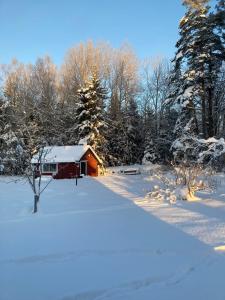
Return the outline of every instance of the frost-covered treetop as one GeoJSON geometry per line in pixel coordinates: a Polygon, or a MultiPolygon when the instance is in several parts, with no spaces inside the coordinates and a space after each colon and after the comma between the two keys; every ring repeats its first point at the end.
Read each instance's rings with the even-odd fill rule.
{"type": "Polygon", "coordinates": [[[184,0],[183,3],[186,7],[187,6],[192,9],[198,10],[200,9],[209,3],[209,0],[184,0]]]}

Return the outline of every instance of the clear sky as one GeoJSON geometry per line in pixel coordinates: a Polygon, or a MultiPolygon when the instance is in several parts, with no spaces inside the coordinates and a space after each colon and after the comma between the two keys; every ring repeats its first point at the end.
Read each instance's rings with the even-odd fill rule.
{"type": "Polygon", "coordinates": [[[180,19],[184,13],[184,8],[181,4],[181,0],[60,0],[0,0],[0,35],[1,39],[0,50],[0,63],[8,63],[14,57],[23,62],[34,62],[36,58],[47,54],[51,56],[56,64],[60,65],[67,50],[80,42],[84,42],[91,39],[96,42],[99,41],[106,41],[115,47],[120,46],[123,42],[127,42],[132,45],[137,54],[140,58],[149,57],[160,55],[172,58],[175,48],[175,44],[178,37],[178,24],[180,19]]]}

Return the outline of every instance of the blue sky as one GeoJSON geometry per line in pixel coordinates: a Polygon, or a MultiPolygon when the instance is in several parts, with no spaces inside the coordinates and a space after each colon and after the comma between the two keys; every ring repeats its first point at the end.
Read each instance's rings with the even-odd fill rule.
{"type": "Polygon", "coordinates": [[[174,52],[176,42],[178,35],[178,24],[180,19],[184,13],[184,8],[181,4],[181,0],[91,0],[65,0],[61,1],[55,0],[0,0],[0,34],[1,38],[0,55],[0,63],[8,63],[14,57],[23,62],[34,62],[36,58],[47,54],[51,56],[56,64],[60,65],[67,50],[80,42],[84,42],[91,39],[96,42],[99,41],[106,41],[115,47],[120,46],[123,42],[127,42],[132,45],[137,54],[140,58],[149,57],[160,55],[168,57],[172,57],[174,52]]]}

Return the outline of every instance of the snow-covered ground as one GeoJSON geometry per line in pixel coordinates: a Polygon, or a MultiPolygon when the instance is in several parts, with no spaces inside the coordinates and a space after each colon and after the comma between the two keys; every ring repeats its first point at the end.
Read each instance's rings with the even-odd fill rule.
{"type": "Polygon", "coordinates": [[[223,246],[225,245],[225,185],[219,186],[216,194],[200,193],[203,200],[193,203],[178,201],[174,206],[167,203],[157,204],[144,196],[155,183],[153,179],[145,181],[146,175],[121,175],[117,173],[102,177],[80,179],[76,188],[74,180],[53,180],[42,196],[38,214],[32,215],[32,194],[27,184],[10,182],[11,178],[0,177],[0,300],[116,300],[181,299],[185,300],[196,299],[225,300],[225,254],[223,246]]]}

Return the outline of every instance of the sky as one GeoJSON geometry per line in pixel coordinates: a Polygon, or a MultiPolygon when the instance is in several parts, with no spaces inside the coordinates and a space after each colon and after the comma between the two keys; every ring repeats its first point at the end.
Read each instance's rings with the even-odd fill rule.
{"type": "Polygon", "coordinates": [[[6,64],[10,62],[13,57],[25,63],[34,63],[37,58],[45,55],[49,55],[57,65],[61,64],[68,49],[80,43],[89,40],[96,42],[107,41],[112,47],[118,47],[123,43],[127,43],[131,45],[140,59],[147,57],[164,56],[169,58],[173,57],[175,50],[175,46],[178,36],[178,27],[179,21],[184,14],[185,9],[181,4],[181,0],[66,0],[0,0],[0,34],[1,38],[0,53],[0,64],[6,64]]]}

